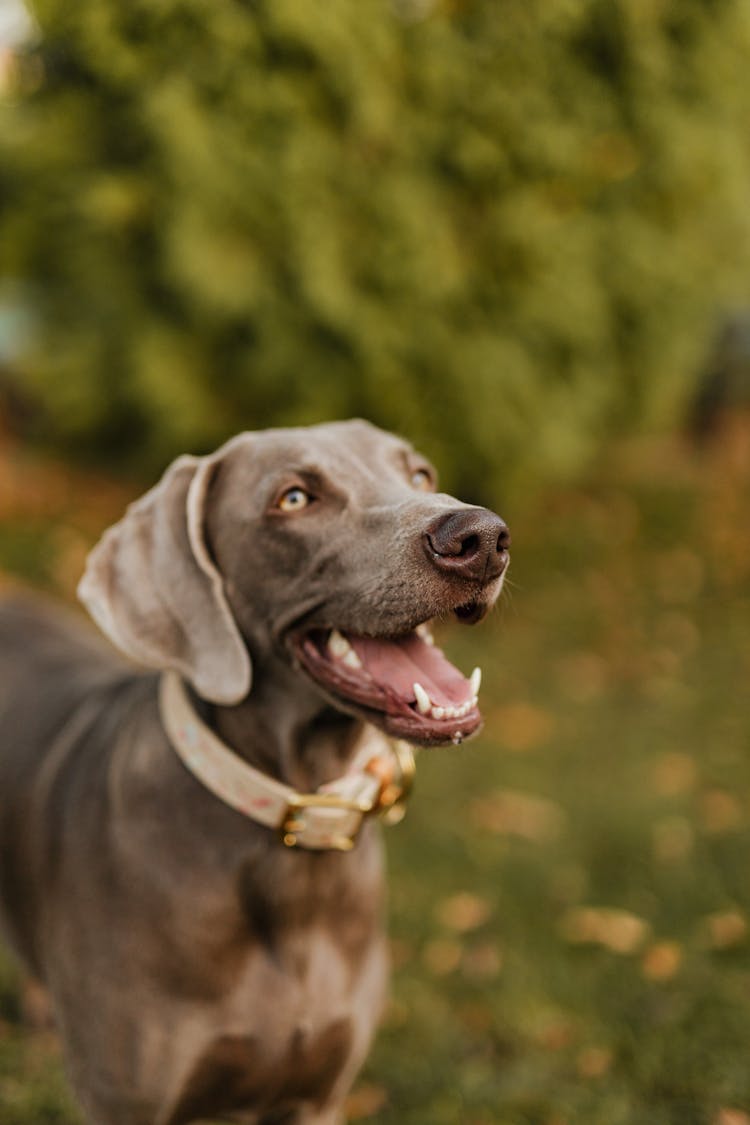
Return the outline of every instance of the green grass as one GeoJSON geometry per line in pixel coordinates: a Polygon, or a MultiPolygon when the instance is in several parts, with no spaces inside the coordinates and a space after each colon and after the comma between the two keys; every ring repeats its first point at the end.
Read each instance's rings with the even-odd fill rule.
{"type": "MultiPolygon", "coordinates": [[[[696,467],[661,454],[634,468],[625,460],[587,491],[554,495],[531,511],[505,512],[515,534],[512,582],[499,610],[478,630],[447,628],[441,639],[462,668],[483,665],[486,730],[472,745],[421,753],[413,803],[404,824],[389,831],[390,919],[395,965],[392,1005],[352,1103],[353,1116],[386,1125],[741,1125],[750,1122],[750,706],[750,482],[715,462],[696,467]]],[[[65,1101],[54,1041],[23,1030],[14,980],[5,965],[0,972],[0,1125],[72,1124],[76,1119],[65,1101]]]]}

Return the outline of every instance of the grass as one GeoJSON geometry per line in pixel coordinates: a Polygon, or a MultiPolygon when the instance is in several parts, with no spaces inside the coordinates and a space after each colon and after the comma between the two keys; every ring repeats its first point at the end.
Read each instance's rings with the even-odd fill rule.
{"type": "MultiPolygon", "coordinates": [[[[443,642],[461,667],[484,666],[485,732],[472,745],[421,753],[416,794],[406,821],[388,832],[394,985],[388,1017],[351,1101],[351,1119],[406,1125],[750,1125],[750,785],[748,681],[750,670],[750,473],[739,441],[700,458],[676,445],[622,450],[589,488],[555,495],[505,513],[516,535],[511,585],[500,610],[478,630],[446,629],[443,642]]],[[[0,960],[0,1125],[74,1124],[76,1117],[66,1098],[55,1040],[24,1029],[13,970],[0,960]]],[[[0,565],[69,593],[86,529],[73,527],[69,497],[28,525],[17,509],[7,511],[0,532],[0,565]]]]}

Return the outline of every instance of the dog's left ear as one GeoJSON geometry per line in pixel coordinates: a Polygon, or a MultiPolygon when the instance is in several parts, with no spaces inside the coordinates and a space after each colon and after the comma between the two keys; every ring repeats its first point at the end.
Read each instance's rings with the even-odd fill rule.
{"type": "Polygon", "coordinates": [[[201,698],[226,705],[236,703],[246,697],[251,685],[251,660],[227,601],[220,574],[209,553],[204,536],[205,507],[211,482],[221,460],[220,454],[205,458],[182,456],[170,466],[158,484],[128,508],[124,517],[107,531],[91,553],[77,593],[101,629],[121,650],[138,662],[154,668],[175,669],[191,681],[201,698]]]}

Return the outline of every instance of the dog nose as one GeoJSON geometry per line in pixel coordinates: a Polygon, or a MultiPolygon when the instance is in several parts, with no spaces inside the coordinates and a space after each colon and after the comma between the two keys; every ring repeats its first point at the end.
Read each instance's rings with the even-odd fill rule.
{"type": "Polygon", "coordinates": [[[494,513],[484,508],[470,508],[455,511],[440,517],[429,526],[424,535],[424,545],[428,556],[438,568],[464,578],[485,581],[489,581],[500,576],[509,562],[507,550],[511,541],[509,530],[504,521],[494,513]]]}

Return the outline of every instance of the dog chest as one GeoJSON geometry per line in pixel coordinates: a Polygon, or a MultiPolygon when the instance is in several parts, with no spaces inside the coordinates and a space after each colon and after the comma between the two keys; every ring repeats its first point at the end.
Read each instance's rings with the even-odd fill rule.
{"type": "Polygon", "coordinates": [[[255,949],[237,976],[221,1007],[222,1017],[206,1034],[191,1063],[169,1125],[179,1125],[202,1115],[273,1110],[304,1103],[323,1106],[352,1060],[360,1060],[369,1045],[382,1007],[387,971],[383,940],[375,936],[356,966],[340,952],[332,935],[315,930],[312,934],[291,935],[273,955],[255,949]]]}
{"type": "Polygon", "coordinates": [[[176,1125],[200,1117],[239,1111],[260,1112],[307,1102],[322,1106],[328,1098],[352,1051],[353,1031],[351,1020],[344,1017],[332,1021],[315,1030],[305,1025],[296,1027],[279,1055],[270,1055],[262,1032],[249,1035],[223,1034],[216,1038],[197,1061],[188,1079],[169,1125],[176,1125]]]}

